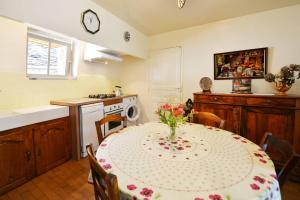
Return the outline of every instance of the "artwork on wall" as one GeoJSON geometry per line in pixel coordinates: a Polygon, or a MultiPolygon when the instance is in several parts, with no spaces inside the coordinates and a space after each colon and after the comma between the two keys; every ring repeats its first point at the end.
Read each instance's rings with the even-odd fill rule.
{"type": "Polygon", "coordinates": [[[251,91],[251,79],[247,78],[246,79],[240,78],[236,78],[238,79],[233,79],[232,82],[232,93],[247,94],[253,93],[251,91]]]}
{"type": "Polygon", "coordinates": [[[230,52],[220,53],[214,54],[214,79],[217,80],[232,79],[237,78],[249,78],[253,79],[264,78],[264,76],[267,72],[267,57],[268,53],[267,52],[268,48],[259,48],[257,49],[253,49],[245,50],[230,52]]]}

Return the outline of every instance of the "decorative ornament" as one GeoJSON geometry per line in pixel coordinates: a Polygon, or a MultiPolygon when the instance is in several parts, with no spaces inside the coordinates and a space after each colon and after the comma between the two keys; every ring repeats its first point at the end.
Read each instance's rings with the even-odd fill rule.
{"type": "Polygon", "coordinates": [[[180,8],[180,9],[184,7],[186,0],[178,0],[178,8],[180,8]]]}
{"type": "Polygon", "coordinates": [[[202,78],[201,78],[199,83],[200,87],[201,88],[203,93],[211,93],[212,81],[209,77],[204,77],[202,78]]]}

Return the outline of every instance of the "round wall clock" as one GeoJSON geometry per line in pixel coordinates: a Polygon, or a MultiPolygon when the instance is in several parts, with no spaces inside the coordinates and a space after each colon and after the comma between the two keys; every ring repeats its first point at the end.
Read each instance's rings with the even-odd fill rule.
{"type": "Polygon", "coordinates": [[[124,40],[127,42],[129,42],[131,38],[130,32],[126,31],[125,33],[124,31],[124,40]]]}
{"type": "Polygon", "coordinates": [[[199,83],[200,87],[203,91],[205,93],[210,93],[211,91],[212,84],[212,80],[208,77],[204,77],[202,78],[201,78],[199,83]]]}
{"type": "Polygon", "coordinates": [[[87,9],[89,10],[84,11],[82,15],[82,23],[86,31],[92,34],[93,34],[97,33],[100,29],[100,21],[97,14],[93,11],[91,9],[87,9]]]}

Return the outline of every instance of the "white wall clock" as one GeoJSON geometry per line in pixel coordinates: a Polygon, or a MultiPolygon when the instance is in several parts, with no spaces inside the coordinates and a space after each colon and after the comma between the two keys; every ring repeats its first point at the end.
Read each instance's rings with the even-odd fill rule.
{"type": "Polygon", "coordinates": [[[91,9],[87,9],[89,10],[84,11],[82,15],[82,23],[86,31],[92,34],[93,34],[97,33],[100,29],[100,21],[97,14],[93,11],[91,9]]]}

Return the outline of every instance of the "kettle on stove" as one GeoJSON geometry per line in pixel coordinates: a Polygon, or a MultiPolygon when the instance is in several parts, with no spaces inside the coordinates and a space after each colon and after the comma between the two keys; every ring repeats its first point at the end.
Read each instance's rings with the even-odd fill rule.
{"type": "Polygon", "coordinates": [[[115,96],[121,96],[122,94],[122,89],[121,91],[122,87],[120,86],[115,86],[115,91],[114,89],[115,96]]]}

